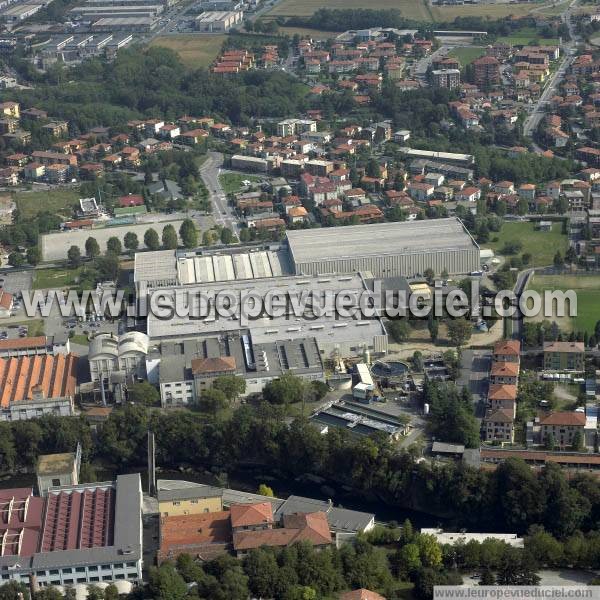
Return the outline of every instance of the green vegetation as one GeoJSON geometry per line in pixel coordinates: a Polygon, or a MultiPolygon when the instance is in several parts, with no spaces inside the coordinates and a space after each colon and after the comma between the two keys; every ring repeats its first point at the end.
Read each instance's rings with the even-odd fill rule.
{"type": "Polygon", "coordinates": [[[223,189],[226,194],[237,193],[243,188],[242,182],[246,180],[255,183],[259,182],[261,178],[256,176],[245,174],[233,173],[227,172],[219,175],[219,181],[223,189]]]}
{"type": "Polygon", "coordinates": [[[520,244],[521,248],[519,252],[531,255],[530,266],[536,267],[552,265],[554,256],[558,249],[564,256],[568,243],[567,236],[562,233],[562,222],[553,223],[552,231],[546,232],[537,230],[534,222],[506,222],[499,233],[494,235],[489,243],[483,245],[492,248],[496,253],[500,253],[514,243],[520,244]]]}
{"type": "Polygon", "coordinates": [[[77,279],[81,269],[65,268],[52,268],[50,269],[40,269],[35,271],[33,283],[33,289],[57,289],[73,287],[77,285],[77,279]]]}
{"type": "Polygon", "coordinates": [[[32,319],[27,321],[15,322],[11,322],[10,325],[16,328],[23,326],[28,328],[27,337],[34,337],[41,336],[45,334],[44,322],[43,319],[32,319]]]}
{"type": "Polygon", "coordinates": [[[544,38],[539,35],[535,28],[523,28],[510,35],[497,37],[497,41],[515,45],[528,45],[532,44],[547,45],[558,45],[560,41],[556,38],[544,38]]]}
{"type": "Polygon", "coordinates": [[[187,67],[195,69],[209,66],[218,56],[227,37],[226,35],[170,35],[153,39],[150,45],[153,47],[160,47],[167,48],[177,53],[181,60],[187,67]]]}
{"type": "Polygon", "coordinates": [[[448,56],[457,58],[463,67],[471,63],[476,59],[485,54],[485,49],[481,48],[473,47],[460,47],[454,48],[448,53],[448,56]]]}
{"type": "Polygon", "coordinates": [[[84,334],[75,334],[71,336],[70,335],[70,339],[71,343],[86,346],[88,345],[88,336],[84,334]]]}
{"type": "Polygon", "coordinates": [[[78,188],[65,188],[58,190],[50,190],[42,191],[22,192],[16,193],[14,199],[23,219],[31,218],[41,212],[47,212],[55,214],[68,219],[72,217],[72,209],[77,206],[80,196],[78,188]]]}
{"type": "MultiPolygon", "coordinates": [[[[567,274],[561,275],[540,275],[536,274],[533,278],[529,287],[541,293],[547,290],[573,290],[577,296],[577,317],[560,319],[561,328],[573,331],[586,331],[592,335],[596,323],[600,317],[600,276],[593,275],[587,276],[579,276],[567,274]]],[[[553,317],[548,317],[551,321],[553,317]]]]}

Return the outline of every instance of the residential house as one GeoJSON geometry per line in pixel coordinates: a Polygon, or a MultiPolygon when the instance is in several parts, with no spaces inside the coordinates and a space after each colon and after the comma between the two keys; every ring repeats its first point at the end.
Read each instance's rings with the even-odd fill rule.
{"type": "Polygon", "coordinates": [[[543,350],[544,352],[544,369],[550,371],[584,371],[585,346],[583,342],[564,342],[557,341],[553,342],[545,342],[543,350]]]}
{"type": "Polygon", "coordinates": [[[577,435],[580,435],[583,442],[584,436],[584,430],[586,423],[586,418],[585,413],[581,412],[554,412],[545,417],[540,419],[541,437],[542,444],[546,441],[549,436],[552,436],[557,444],[562,448],[573,445],[577,435]]]}
{"type": "Polygon", "coordinates": [[[507,443],[512,444],[514,441],[514,419],[512,415],[509,411],[503,409],[499,409],[492,412],[484,418],[483,425],[483,429],[485,441],[490,442],[498,441],[502,443],[507,443]]]}

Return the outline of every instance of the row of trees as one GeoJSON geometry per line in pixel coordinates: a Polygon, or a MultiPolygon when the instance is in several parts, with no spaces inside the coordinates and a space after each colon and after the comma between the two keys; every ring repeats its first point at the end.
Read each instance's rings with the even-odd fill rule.
{"type": "MultiPolygon", "coordinates": [[[[152,429],[156,435],[158,465],[168,469],[188,465],[199,470],[210,469],[214,474],[231,472],[248,462],[261,466],[261,474],[276,473],[278,477],[293,478],[309,472],[353,488],[357,494],[373,493],[392,506],[420,509],[445,517],[460,526],[486,530],[524,532],[532,525],[540,525],[560,538],[571,532],[600,529],[600,493],[596,481],[588,474],[578,474],[567,480],[561,470],[549,464],[538,474],[521,461],[508,459],[493,472],[473,470],[462,465],[442,465],[416,464],[411,450],[398,452],[383,434],[367,438],[354,438],[344,430],[333,428],[323,436],[306,419],[300,418],[287,426],[284,406],[264,402],[256,406],[244,404],[230,415],[213,417],[206,413],[159,413],[138,405],[130,405],[114,411],[93,438],[85,421],[78,418],[49,418],[0,424],[0,472],[12,473],[21,468],[32,469],[38,454],[69,451],[81,440],[85,462],[101,461],[119,470],[145,464],[147,430],[152,429]]],[[[458,423],[465,415],[448,413],[458,423]]]]}

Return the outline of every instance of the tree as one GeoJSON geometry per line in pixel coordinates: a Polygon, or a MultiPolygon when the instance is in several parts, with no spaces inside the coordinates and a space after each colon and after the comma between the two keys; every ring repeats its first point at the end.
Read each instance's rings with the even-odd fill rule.
{"type": "Polygon", "coordinates": [[[257,493],[260,495],[270,497],[274,497],[274,494],[273,489],[265,484],[260,484],[257,493]]]}
{"type": "Polygon", "coordinates": [[[100,255],[100,249],[99,245],[97,241],[94,237],[88,237],[85,243],[85,253],[88,258],[93,259],[100,255]]]}
{"type": "Polygon", "coordinates": [[[485,568],[482,572],[480,581],[478,585],[485,586],[496,585],[496,579],[493,573],[489,568],[485,568]]]}
{"type": "Polygon", "coordinates": [[[431,268],[427,268],[424,272],[424,276],[427,282],[431,285],[434,283],[435,276],[435,272],[431,268]]]}
{"type": "Polygon", "coordinates": [[[8,264],[13,267],[22,267],[25,262],[25,258],[18,252],[11,252],[8,258],[8,264]]]}
{"type": "Polygon", "coordinates": [[[129,386],[127,390],[127,397],[130,402],[142,404],[148,406],[160,406],[160,395],[157,389],[152,385],[146,381],[135,383],[129,386]]]}
{"type": "Polygon", "coordinates": [[[17,600],[21,593],[24,600],[29,600],[29,586],[23,583],[18,583],[14,581],[8,581],[1,585],[0,586],[0,600],[17,600]]]}
{"type": "Polygon", "coordinates": [[[122,244],[119,238],[115,236],[113,236],[108,239],[107,244],[107,254],[118,256],[122,253],[122,244]]]}
{"type": "Polygon", "coordinates": [[[417,544],[413,543],[409,543],[400,548],[398,555],[398,567],[400,575],[403,579],[411,576],[413,572],[414,572],[422,567],[419,548],[417,544]]]}
{"type": "Polygon", "coordinates": [[[210,388],[202,391],[198,403],[201,410],[215,414],[227,405],[227,399],[225,395],[221,390],[214,388],[210,388]]]}
{"type": "Polygon", "coordinates": [[[177,234],[173,226],[169,224],[165,226],[162,232],[162,244],[165,249],[176,249],[178,246],[178,241],[177,234]]]}
{"type": "Polygon", "coordinates": [[[254,596],[268,598],[273,598],[279,569],[274,553],[270,549],[262,549],[252,550],[244,560],[243,565],[244,572],[248,576],[250,590],[254,596]]]}
{"type": "Polygon", "coordinates": [[[221,243],[225,245],[231,244],[233,241],[233,235],[232,230],[224,226],[221,230],[220,237],[221,243]]]}
{"type": "Polygon", "coordinates": [[[556,254],[554,256],[553,263],[555,268],[560,269],[564,268],[564,261],[560,251],[557,250],[556,254]]]}
{"type": "Polygon", "coordinates": [[[392,338],[395,343],[402,343],[407,341],[409,337],[410,333],[410,328],[407,320],[403,319],[397,320],[392,320],[388,322],[387,326],[388,332],[392,338]]]}
{"type": "Polygon", "coordinates": [[[138,237],[136,233],[132,232],[127,232],[124,237],[124,244],[125,248],[129,250],[133,253],[138,249],[139,243],[138,237]]]}
{"type": "Polygon", "coordinates": [[[433,535],[425,534],[420,534],[416,540],[419,551],[420,560],[425,567],[438,568],[442,565],[442,554],[440,546],[436,539],[433,535]]]}
{"type": "Polygon", "coordinates": [[[246,390],[246,382],[244,378],[234,375],[224,375],[216,378],[212,383],[212,387],[221,391],[229,401],[236,400],[238,396],[244,394],[246,390]]]}
{"type": "Polygon", "coordinates": [[[187,586],[183,578],[177,572],[171,563],[165,562],[159,567],[151,567],[149,573],[149,590],[153,599],[160,600],[184,600],[187,596],[188,591],[187,586]]]}
{"type": "Polygon", "coordinates": [[[42,259],[42,254],[40,249],[38,246],[28,247],[26,254],[27,261],[30,265],[34,266],[40,263],[42,259]]]}
{"type": "Polygon", "coordinates": [[[149,250],[154,251],[158,250],[160,247],[160,242],[158,234],[156,230],[150,227],[144,234],[144,244],[149,250]]]}
{"type": "Polygon", "coordinates": [[[187,217],[182,223],[179,230],[179,234],[182,241],[183,247],[190,249],[196,248],[198,245],[198,232],[192,220],[187,217]]]}
{"type": "Polygon", "coordinates": [[[76,268],[80,266],[81,262],[81,252],[78,246],[72,245],[69,249],[67,253],[68,263],[72,268],[76,268]]]}
{"type": "Polygon", "coordinates": [[[428,328],[430,335],[431,340],[434,344],[436,342],[438,337],[439,331],[439,322],[438,320],[434,318],[430,318],[428,322],[428,328]]]}
{"type": "Polygon", "coordinates": [[[213,237],[213,233],[211,230],[207,230],[203,232],[202,239],[202,245],[206,246],[210,246],[213,242],[214,238],[213,237]]]}
{"type": "Polygon", "coordinates": [[[105,588],[104,593],[104,599],[107,600],[119,600],[119,594],[118,589],[115,584],[111,583],[105,588]]]}
{"type": "Polygon", "coordinates": [[[504,556],[497,574],[497,585],[525,585],[534,586],[539,585],[540,579],[535,570],[535,566],[531,558],[528,554],[521,552],[519,549],[511,548],[506,549],[504,556]]]}
{"type": "Polygon", "coordinates": [[[300,378],[291,374],[287,373],[279,378],[269,382],[263,389],[263,396],[268,403],[275,404],[291,404],[300,402],[304,399],[305,387],[305,382],[300,378]]]}
{"type": "Polygon", "coordinates": [[[572,450],[576,452],[581,452],[585,451],[585,447],[583,433],[578,429],[575,433],[573,437],[572,444],[572,450]]]}
{"type": "Polygon", "coordinates": [[[557,446],[555,438],[553,434],[551,433],[550,433],[545,437],[544,442],[544,446],[546,450],[551,450],[549,451],[555,450],[557,446]]]}
{"type": "Polygon", "coordinates": [[[472,326],[469,320],[461,318],[457,318],[448,320],[447,324],[449,340],[455,347],[462,347],[466,341],[470,339],[472,331],[472,326]]]}

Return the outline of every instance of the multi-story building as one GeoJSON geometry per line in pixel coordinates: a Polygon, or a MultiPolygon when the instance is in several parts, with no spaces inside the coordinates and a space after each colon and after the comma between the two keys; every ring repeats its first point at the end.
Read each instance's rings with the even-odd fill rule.
{"type": "Polygon", "coordinates": [[[493,360],[499,362],[513,362],[520,363],[520,341],[516,340],[504,340],[499,342],[494,345],[493,354],[493,360]]]}
{"type": "Polygon", "coordinates": [[[483,428],[485,440],[489,442],[497,441],[505,443],[514,443],[514,419],[512,414],[508,411],[504,409],[498,409],[485,418],[483,422],[483,428]]]}
{"type": "Polygon", "coordinates": [[[540,420],[541,436],[542,443],[546,442],[549,435],[554,438],[555,443],[562,447],[573,445],[576,434],[580,434],[583,443],[584,437],[584,430],[586,423],[586,417],[584,412],[556,412],[550,414],[540,420]]]}
{"type": "Polygon", "coordinates": [[[584,342],[560,342],[548,342],[544,343],[544,369],[558,371],[584,371],[585,347],[584,342]]]}
{"type": "Polygon", "coordinates": [[[432,71],[432,77],[433,87],[442,88],[454,89],[460,86],[460,69],[439,69],[432,71]]]}
{"type": "Polygon", "coordinates": [[[73,401],[76,385],[76,356],[72,354],[58,354],[54,356],[46,354],[42,356],[20,356],[0,359],[0,421],[26,420],[48,414],[60,416],[71,416],[75,413],[73,401]]]}
{"type": "Polygon", "coordinates": [[[1,582],[12,581],[28,584],[33,576],[38,586],[63,586],[117,581],[121,580],[140,581],[142,577],[142,494],[140,474],[118,475],[116,481],[50,488],[44,497],[34,496],[31,488],[8,489],[0,490],[0,538],[3,542],[0,557],[0,578],[1,582]]]}
{"type": "Polygon", "coordinates": [[[480,87],[500,84],[501,79],[500,74],[500,62],[492,56],[483,56],[473,61],[475,84],[480,87]]]}

